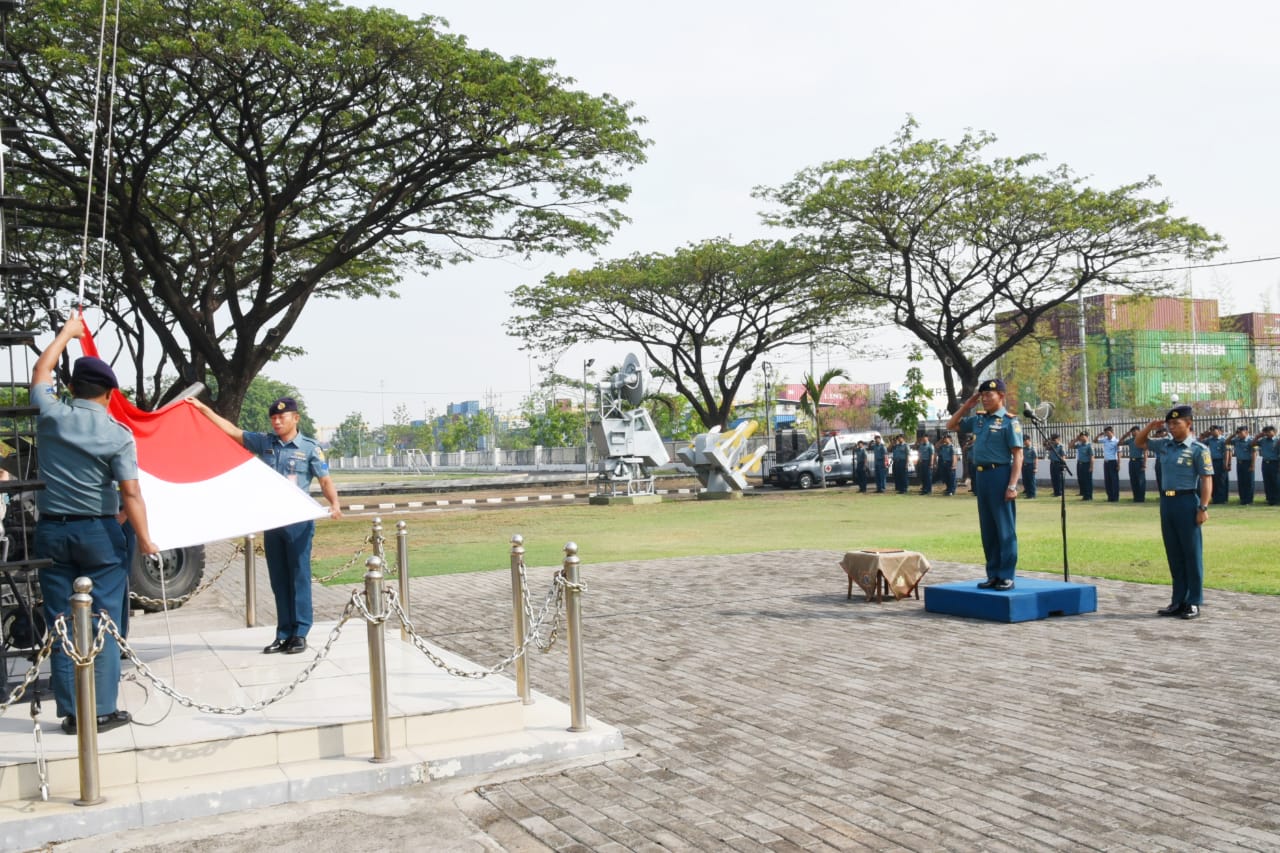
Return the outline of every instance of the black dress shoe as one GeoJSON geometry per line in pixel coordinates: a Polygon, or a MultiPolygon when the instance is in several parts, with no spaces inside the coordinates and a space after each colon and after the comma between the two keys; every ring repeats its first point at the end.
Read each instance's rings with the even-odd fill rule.
{"type": "Polygon", "coordinates": [[[1179,616],[1184,612],[1185,605],[1178,603],[1171,603],[1170,605],[1157,611],[1158,616],[1169,617],[1179,616]]]}
{"type": "MultiPolygon", "coordinates": [[[[126,711],[117,710],[108,714],[96,716],[98,733],[106,732],[124,725],[131,723],[131,715],[126,711]]],[[[69,715],[62,720],[61,727],[66,734],[76,734],[77,730],[76,716],[69,715]]]]}
{"type": "Polygon", "coordinates": [[[1015,585],[1014,581],[1011,579],[999,579],[992,584],[991,588],[996,591],[1008,591],[1014,589],[1015,585]]]}
{"type": "Polygon", "coordinates": [[[305,638],[296,636],[290,638],[286,641],[282,650],[286,654],[297,654],[305,651],[307,647],[307,643],[305,638]]]}
{"type": "Polygon", "coordinates": [[[980,582],[977,585],[978,588],[983,589],[991,589],[998,583],[998,579],[987,579],[986,581],[980,582]]]}
{"type": "Polygon", "coordinates": [[[1196,605],[1187,605],[1184,610],[1180,614],[1180,618],[1185,619],[1194,619],[1199,617],[1200,613],[1200,608],[1196,605]]]}
{"type": "Polygon", "coordinates": [[[263,649],[263,654],[273,654],[283,652],[287,644],[292,638],[279,639],[279,637],[263,649]]]}

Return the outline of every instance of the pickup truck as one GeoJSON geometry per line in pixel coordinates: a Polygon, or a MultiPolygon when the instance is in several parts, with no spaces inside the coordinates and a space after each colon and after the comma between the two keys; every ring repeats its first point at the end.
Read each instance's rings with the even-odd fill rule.
{"type": "Polygon", "coordinates": [[[819,462],[816,446],[812,445],[797,457],[787,462],[773,465],[769,471],[769,483],[777,487],[807,489],[821,483],[824,469],[827,483],[846,484],[854,480],[854,455],[857,438],[837,435],[824,438],[822,458],[819,462]]]}

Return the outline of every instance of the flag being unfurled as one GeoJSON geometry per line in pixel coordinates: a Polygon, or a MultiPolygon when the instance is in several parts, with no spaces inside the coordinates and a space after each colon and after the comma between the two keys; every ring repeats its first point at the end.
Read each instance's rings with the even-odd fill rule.
{"type": "MultiPolygon", "coordinates": [[[[140,487],[146,505],[151,538],[162,549],[177,548],[241,536],[327,515],[325,508],[224,433],[191,405],[181,401],[152,412],[140,411],[117,390],[111,394],[109,413],[133,432],[137,448],[140,487]]],[[[88,330],[81,340],[84,355],[99,355],[88,330]]]]}

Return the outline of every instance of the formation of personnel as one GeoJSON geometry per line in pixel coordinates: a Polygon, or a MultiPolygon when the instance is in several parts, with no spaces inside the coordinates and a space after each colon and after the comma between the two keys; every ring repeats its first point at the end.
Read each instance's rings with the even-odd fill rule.
{"type": "MultiPolygon", "coordinates": [[[[1107,426],[1095,437],[1082,430],[1068,446],[1056,432],[1037,445],[1030,435],[1023,435],[1022,498],[1036,499],[1038,460],[1048,460],[1052,497],[1063,497],[1068,474],[1076,476],[1079,499],[1093,500],[1095,459],[1101,454],[1105,493],[1108,503],[1121,501],[1120,465],[1127,465],[1129,492],[1133,502],[1145,503],[1148,495],[1148,459],[1155,456],[1155,489],[1161,491],[1161,459],[1136,441],[1142,427],[1132,426],[1119,438],[1113,426],[1107,426]]],[[[972,435],[966,435],[963,446],[948,432],[935,442],[924,434],[912,445],[903,434],[857,442],[854,453],[854,481],[860,492],[868,492],[872,483],[876,493],[887,493],[891,481],[896,494],[909,494],[912,470],[920,486],[917,494],[932,495],[936,485],[944,496],[954,495],[959,484],[972,492],[975,477],[972,435]]],[[[1220,425],[1213,425],[1197,437],[1209,449],[1213,470],[1213,504],[1228,503],[1233,460],[1239,504],[1252,505],[1255,495],[1255,468],[1260,468],[1263,491],[1267,506],[1280,506],[1280,443],[1275,426],[1267,425],[1254,436],[1242,425],[1228,438],[1220,425]]],[[[1156,427],[1149,437],[1162,438],[1168,433],[1156,427]]]]}

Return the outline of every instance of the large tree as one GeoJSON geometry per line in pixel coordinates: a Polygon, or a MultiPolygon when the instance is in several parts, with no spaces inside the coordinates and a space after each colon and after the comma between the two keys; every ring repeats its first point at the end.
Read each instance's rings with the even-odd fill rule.
{"type": "MultiPolygon", "coordinates": [[[[34,268],[26,317],[54,322],[81,282],[82,235],[88,234],[87,301],[101,307],[130,355],[139,403],[158,404],[175,391],[162,377],[178,373],[180,386],[212,376],[220,392],[214,407],[235,418],[251,379],[273,358],[298,353],[284,344],[310,298],[392,294],[405,269],[426,270],[484,253],[589,250],[601,243],[624,218],[617,207],[630,192],[617,176],[642,160],[645,145],[627,103],[579,91],[546,60],[504,57],[471,47],[430,16],[414,20],[382,8],[357,9],[321,0],[133,0],[122,11],[113,98],[97,82],[101,4],[94,0],[30,0],[11,18],[6,44],[18,70],[0,90],[0,107],[26,130],[4,138],[22,172],[15,191],[25,201],[19,219],[28,237],[10,249],[34,268]],[[89,130],[99,130],[94,157],[89,130]]],[[[115,21],[106,21],[108,47],[115,21]]]]}
{"type": "Polygon", "coordinates": [[[823,328],[854,307],[841,285],[812,263],[809,256],[778,242],[757,241],[740,246],[718,238],[678,249],[673,254],[636,255],[567,274],[546,276],[540,284],[521,286],[511,293],[514,307],[523,312],[507,322],[508,331],[534,349],[550,353],[574,344],[592,341],[631,343],[642,349],[652,367],[672,382],[675,393],[689,401],[704,427],[725,426],[732,417],[734,399],[762,356],[779,348],[803,342],[813,330],[823,328]]]}
{"type": "Polygon", "coordinates": [[[986,133],[968,133],[956,144],[917,137],[915,120],[908,120],[891,144],[875,149],[869,157],[831,162],[803,170],[780,188],[759,188],[756,195],[779,206],[765,215],[766,222],[795,230],[827,270],[846,279],[858,293],[884,306],[881,317],[866,316],[872,322],[890,321],[914,335],[941,363],[951,410],[974,391],[981,377],[1002,355],[1035,330],[1037,320],[1064,301],[1104,289],[1155,293],[1170,286],[1154,268],[1190,258],[1204,258],[1221,248],[1220,239],[1195,223],[1170,215],[1170,202],[1148,197],[1158,184],[1154,177],[1108,190],[1091,189],[1066,166],[1045,169],[1042,155],[984,158],[995,137],[986,133]],[[1002,334],[998,341],[993,334],[998,316],[1002,334]]]}

